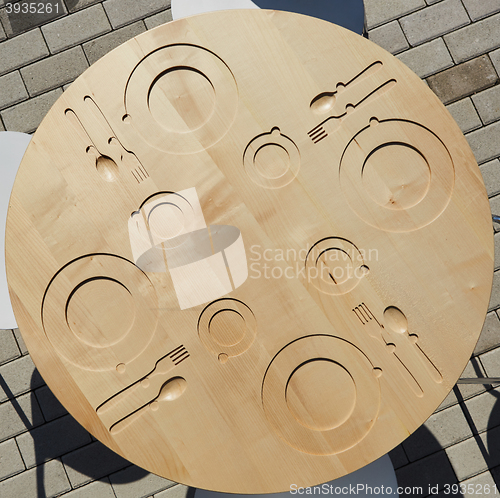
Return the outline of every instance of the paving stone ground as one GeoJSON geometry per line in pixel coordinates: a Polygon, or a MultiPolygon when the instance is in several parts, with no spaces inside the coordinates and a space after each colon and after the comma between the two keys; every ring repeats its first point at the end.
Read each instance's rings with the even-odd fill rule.
{"type": "MultiPolygon", "coordinates": [[[[186,498],[193,490],[148,473],[111,452],[80,427],[55,398],[35,369],[18,330],[0,330],[0,498],[27,498],[61,496],[73,498],[186,498]]],[[[468,140],[479,163],[494,214],[500,214],[500,0],[365,0],[368,35],[370,39],[395,55],[419,75],[447,106],[468,140]]],[[[57,0],[58,11],[23,18],[7,15],[7,0],[0,0],[0,129],[32,133],[67,85],[91,64],[124,41],[171,19],[170,0],[57,0]]],[[[410,496],[471,496],[500,494],[500,458],[500,386],[461,385],[456,387],[423,426],[390,453],[400,486],[411,488],[410,496]]],[[[495,236],[495,275],[490,307],[480,339],[463,376],[500,376],[500,230],[495,236]]]]}

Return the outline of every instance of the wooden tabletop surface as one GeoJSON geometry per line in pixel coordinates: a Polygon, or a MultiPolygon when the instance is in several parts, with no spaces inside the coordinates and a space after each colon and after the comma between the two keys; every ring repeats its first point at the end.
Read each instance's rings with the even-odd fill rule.
{"type": "Polygon", "coordinates": [[[451,390],[474,348],[486,314],[493,275],[493,234],[488,201],[478,166],[458,126],[428,87],[393,56],[361,37],[327,22],[291,13],[251,10],[218,12],[175,21],[138,36],[95,63],[57,101],[33,137],[19,170],[10,201],[6,235],[6,267],[12,302],[21,333],[44,380],[73,416],[103,443],[137,465],[178,482],[207,489],[241,493],[275,492],[324,482],[356,470],[391,450],[422,424],[451,390]]]}

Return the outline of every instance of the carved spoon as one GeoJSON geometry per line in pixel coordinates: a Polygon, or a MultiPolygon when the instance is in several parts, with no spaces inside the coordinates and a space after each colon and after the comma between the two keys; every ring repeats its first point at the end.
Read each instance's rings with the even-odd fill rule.
{"type": "Polygon", "coordinates": [[[181,377],[173,377],[163,384],[158,395],[152,400],[135,411],[131,413],[111,426],[110,430],[111,434],[115,434],[119,432],[139,418],[148,410],[155,411],[159,409],[159,402],[164,401],[172,401],[180,397],[186,389],[187,383],[185,379],[181,377]]]}

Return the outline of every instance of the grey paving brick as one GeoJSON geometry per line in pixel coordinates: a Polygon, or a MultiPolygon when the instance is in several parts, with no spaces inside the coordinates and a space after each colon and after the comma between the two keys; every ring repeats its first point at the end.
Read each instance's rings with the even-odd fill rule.
{"type": "Polygon", "coordinates": [[[491,495],[492,497],[495,493],[495,489],[496,485],[491,472],[488,471],[461,482],[460,487],[463,498],[477,498],[477,494],[491,495]]]}
{"type": "Polygon", "coordinates": [[[154,498],[187,498],[190,494],[191,488],[184,485],[178,484],[171,487],[154,495],[154,498]]]}
{"type": "MultiPolygon", "coordinates": [[[[471,378],[484,377],[487,375],[485,370],[482,364],[478,358],[473,358],[468,362],[466,367],[460,376],[460,378],[471,378]]],[[[481,384],[461,384],[456,386],[459,392],[459,395],[456,395],[461,399],[465,400],[470,398],[485,391],[485,386],[481,384]]]]}
{"type": "Polygon", "coordinates": [[[36,369],[34,364],[30,356],[25,356],[10,362],[0,367],[0,375],[8,387],[4,389],[3,382],[0,386],[0,401],[4,401],[9,398],[26,392],[34,388],[42,386],[44,383],[42,378],[36,369]]]}
{"type": "MultiPolygon", "coordinates": [[[[491,310],[500,308],[500,271],[494,272],[492,290],[490,301],[488,309],[491,310]]],[[[492,206],[492,210],[495,210],[496,205],[500,206],[500,199],[498,199],[500,196],[497,196],[490,199],[490,205],[492,206]]]]}
{"type": "Polygon", "coordinates": [[[461,489],[463,489],[463,498],[477,498],[477,494],[491,494],[493,496],[496,484],[490,472],[488,471],[466,480],[461,483],[461,489]],[[489,489],[489,493],[487,492],[489,489]]]}
{"type": "Polygon", "coordinates": [[[5,403],[0,404],[0,442],[40,425],[44,423],[43,417],[35,397],[31,394],[27,394],[5,403]]]}
{"type": "MultiPolygon", "coordinates": [[[[495,270],[498,268],[496,267],[500,268],[500,234],[495,233],[494,238],[494,246],[495,256],[494,260],[495,270]]],[[[500,169],[500,162],[498,166],[500,169]]]]}
{"type": "Polygon", "coordinates": [[[497,490],[496,489],[496,494],[499,494],[500,490],[500,484],[499,486],[500,480],[500,467],[492,467],[494,468],[490,468],[490,473],[491,473],[494,480],[495,481],[497,490]]]}
{"type": "Polygon", "coordinates": [[[14,438],[0,444],[0,480],[7,478],[24,471],[25,467],[14,438]]]}
{"type": "Polygon", "coordinates": [[[485,53],[491,51],[500,46],[500,13],[477,22],[444,36],[445,41],[455,61],[459,63],[485,53]]]}
{"type": "MultiPolygon", "coordinates": [[[[498,194],[500,191],[500,161],[496,159],[480,165],[480,168],[486,188],[489,197],[498,194]]],[[[500,254],[497,255],[497,248],[500,252],[500,245],[496,245],[495,250],[495,269],[500,268],[500,254]]],[[[500,244],[500,239],[498,243],[500,244]]]]}
{"type": "Polygon", "coordinates": [[[100,2],[103,0],[65,0],[67,8],[71,13],[81,9],[100,2]]]}
{"type": "Polygon", "coordinates": [[[105,0],[103,5],[114,29],[130,23],[136,20],[144,18],[150,15],[170,7],[170,0],[105,0]]]}
{"type": "Polygon", "coordinates": [[[65,498],[116,498],[108,479],[105,479],[101,481],[96,481],[84,486],[74,490],[69,493],[64,495],[65,498]]]}
{"type": "Polygon", "coordinates": [[[498,49],[494,51],[489,53],[490,58],[496,70],[500,77],[500,49],[498,49]]]}
{"type": "Polygon", "coordinates": [[[7,36],[3,27],[1,23],[0,25],[0,41],[4,40],[7,36]]]}
{"type": "Polygon", "coordinates": [[[21,74],[28,90],[30,96],[35,96],[63,85],[74,80],[89,67],[88,63],[81,46],[78,46],[47,58],[21,69],[21,74]]]}
{"type": "Polygon", "coordinates": [[[111,31],[111,27],[101,4],[97,4],[56,21],[46,25],[41,28],[50,50],[53,53],[61,51],[111,31]]]}
{"type": "Polygon", "coordinates": [[[496,122],[485,127],[467,134],[466,137],[478,163],[481,164],[491,160],[500,155],[500,140],[498,139],[500,131],[500,122],[496,122]]]}
{"type": "Polygon", "coordinates": [[[494,449],[500,445],[500,427],[496,427],[485,433],[472,437],[445,450],[456,475],[458,480],[462,481],[485,471],[490,467],[498,466],[500,463],[500,453],[494,449]]]}
{"type": "Polygon", "coordinates": [[[500,377],[500,348],[498,348],[484,353],[479,357],[481,362],[484,367],[486,374],[486,376],[491,377],[500,377]]]}
{"type": "Polygon", "coordinates": [[[95,480],[124,468],[130,466],[129,462],[109,449],[101,443],[96,441],[82,448],[76,450],[63,457],[62,460],[66,468],[66,472],[73,487],[78,487],[92,480],[95,480]]]}
{"type": "Polygon", "coordinates": [[[429,76],[437,72],[442,71],[452,66],[453,62],[449,53],[442,39],[439,38],[430,42],[409,50],[396,56],[418,75],[422,78],[429,76]]]}
{"type": "Polygon", "coordinates": [[[87,57],[88,61],[92,64],[111,50],[123,43],[147,30],[142,20],[137,22],[114,31],[91,41],[84,44],[83,48],[87,57]]]}
{"type": "Polygon", "coordinates": [[[386,0],[382,1],[365,1],[365,11],[367,26],[368,30],[379,25],[393,20],[399,17],[424,7],[426,5],[424,0],[407,0],[403,1],[399,0],[386,0]]]}
{"type": "Polygon", "coordinates": [[[16,338],[17,342],[22,354],[24,355],[28,354],[28,350],[23,339],[21,334],[18,328],[14,329],[14,334],[16,338]]]}
{"type": "MultiPolygon", "coordinates": [[[[5,363],[19,357],[21,354],[14,336],[12,330],[0,330],[0,364],[5,363]]],[[[0,96],[1,94],[1,77],[0,79],[0,96]]]]}
{"type": "MultiPolygon", "coordinates": [[[[486,387],[481,384],[459,384],[453,387],[453,388],[441,404],[436,411],[437,412],[454,405],[461,401],[471,398],[485,391],[486,387]]],[[[478,358],[473,358],[468,362],[466,367],[460,376],[460,378],[469,378],[486,377],[486,372],[478,358]]]]}
{"type": "MultiPolygon", "coordinates": [[[[497,84],[498,76],[488,56],[485,55],[453,67],[436,75],[432,76],[427,79],[429,86],[436,94],[440,98],[443,103],[447,104],[463,98],[497,84]]],[[[407,52],[400,56],[404,56],[407,52]]]]}
{"type": "Polygon", "coordinates": [[[70,490],[71,489],[62,464],[59,460],[52,460],[39,468],[35,468],[24,472],[4,481],[0,482],[0,496],[8,498],[37,498],[41,497],[52,498],[70,490]],[[37,479],[37,473],[42,476],[42,480],[37,479]]]}
{"type": "Polygon", "coordinates": [[[436,4],[399,19],[401,26],[411,46],[416,46],[457,29],[470,23],[470,20],[460,0],[444,0],[436,4]]]}
{"type": "Polygon", "coordinates": [[[172,21],[172,16],[171,9],[166,10],[144,19],[145,25],[148,30],[152,29],[162,24],[172,21]]]}
{"type": "Polygon", "coordinates": [[[496,427],[500,425],[500,388],[495,388],[477,396],[465,402],[466,406],[470,413],[473,423],[473,433],[477,434],[496,427]]]}
{"type": "Polygon", "coordinates": [[[146,497],[170,487],[176,483],[150,473],[147,473],[142,469],[136,466],[131,466],[127,468],[111,475],[109,478],[115,494],[117,498],[141,498],[146,497]]]}
{"type": "MultiPolygon", "coordinates": [[[[474,350],[474,355],[478,355],[490,350],[500,345],[500,320],[495,312],[491,312],[487,314],[479,340],[474,350]]],[[[500,240],[500,234],[495,235],[495,242],[500,240]]],[[[499,265],[500,263],[500,254],[499,257],[499,265]]]]}
{"type": "Polygon", "coordinates": [[[441,0],[426,0],[427,5],[432,5],[438,2],[443,1],[441,0]]]}
{"type": "Polygon", "coordinates": [[[67,453],[75,449],[90,443],[91,439],[89,434],[72,416],[68,415],[45,424],[17,437],[17,442],[24,461],[29,468],[67,453]]]}
{"type": "Polygon", "coordinates": [[[441,451],[396,470],[396,475],[399,486],[404,488],[408,487],[412,489],[412,493],[404,493],[399,496],[425,497],[429,494],[429,486],[438,486],[438,489],[443,489],[445,484],[452,484],[458,482],[445,452],[441,451]],[[418,488],[423,488],[420,493],[418,488]]]}
{"type": "Polygon", "coordinates": [[[458,403],[458,401],[454,391],[450,391],[446,397],[440,405],[436,410],[435,412],[437,412],[458,403]]]}
{"type": "Polygon", "coordinates": [[[42,120],[60,95],[62,95],[62,90],[58,88],[56,89],[4,110],[0,114],[7,129],[11,131],[18,131],[28,133],[32,133],[39,125],[42,120]]]}
{"type": "Polygon", "coordinates": [[[6,73],[47,56],[49,52],[41,33],[39,29],[35,29],[12,39],[0,42],[0,74],[6,73]]]}
{"type": "Polygon", "coordinates": [[[386,50],[394,54],[398,53],[409,48],[409,45],[404,35],[399,23],[396,20],[394,21],[374,29],[369,32],[369,39],[386,50]]]}
{"type": "Polygon", "coordinates": [[[462,0],[466,8],[469,15],[473,21],[477,20],[500,11],[500,0],[462,0]]]}
{"type": "Polygon", "coordinates": [[[0,117],[0,131],[5,131],[5,128],[1,119],[0,117]]]}
{"type": "Polygon", "coordinates": [[[496,86],[481,92],[473,96],[472,99],[481,118],[484,124],[489,124],[500,119],[500,85],[497,84],[496,86]]]}
{"type": "Polygon", "coordinates": [[[400,444],[390,451],[389,454],[392,463],[395,469],[399,468],[409,463],[408,457],[407,457],[403,448],[402,444],[400,444]]]}
{"type": "Polygon", "coordinates": [[[4,108],[22,101],[28,99],[28,94],[18,71],[15,71],[0,77],[0,109],[4,108]]]}
{"type": "MultiPolygon", "coordinates": [[[[0,9],[0,19],[4,27],[8,37],[13,37],[37,27],[67,14],[63,0],[38,0],[36,3],[36,12],[20,12],[16,14],[14,11],[9,14],[6,9],[0,9]]],[[[20,5],[25,4],[29,11],[30,3],[34,5],[34,2],[24,1],[20,5]]]]}
{"type": "Polygon", "coordinates": [[[448,105],[447,108],[450,113],[461,129],[464,134],[479,128],[482,126],[481,120],[470,98],[466,98],[448,105]]]}
{"type": "Polygon", "coordinates": [[[44,386],[34,391],[41,409],[44,417],[46,421],[50,421],[60,417],[68,413],[61,403],[59,401],[48,387],[49,386],[44,386]]]}
{"type": "Polygon", "coordinates": [[[403,442],[403,447],[407,456],[410,461],[415,461],[461,441],[472,435],[466,419],[459,405],[458,404],[433,414],[425,423],[403,442]]]}

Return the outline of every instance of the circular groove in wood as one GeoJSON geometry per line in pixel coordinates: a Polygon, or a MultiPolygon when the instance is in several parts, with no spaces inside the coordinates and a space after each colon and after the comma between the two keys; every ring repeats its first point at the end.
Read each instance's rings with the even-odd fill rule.
{"type": "Polygon", "coordinates": [[[274,189],[284,187],[293,181],[299,173],[300,165],[300,153],[296,144],[288,137],[280,132],[280,128],[274,127],[269,133],[265,133],[254,138],[248,145],[244,152],[243,163],[245,171],[251,180],[258,185],[265,188],[274,189]]]}
{"type": "Polygon", "coordinates": [[[179,206],[171,202],[161,202],[152,208],[148,215],[148,221],[149,227],[154,234],[161,239],[169,240],[175,237],[183,231],[185,226],[185,214],[179,206]]]}
{"type": "Polygon", "coordinates": [[[223,309],[214,314],[210,320],[208,327],[208,331],[213,340],[223,348],[233,346],[242,341],[246,333],[246,326],[244,317],[239,313],[232,309],[223,309]]]}
{"type": "Polygon", "coordinates": [[[452,196],[455,180],[454,164],[448,150],[441,140],[431,131],[418,123],[399,119],[379,120],[372,119],[369,126],[363,129],[350,141],[343,154],[340,166],[340,181],[343,193],[351,209],[368,224],[386,231],[399,232],[406,232],[420,229],[432,222],[444,211],[452,196]],[[387,162],[394,153],[396,164],[387,162]],[[410,159],[409,163],[402,166],[400,162],[410,159]],[[416,170],[420,170],[420,175],[415,175],[416,170]]]}
{"type": "Polygon", "coordinates": [[[121,374],[125,373],[126,369],[126,365],[122,363],[121,363],[116,366],[116,371],[121,374]]]}
{"type": "Polygon", "coordinates": [[[169,70],[157,77],[151,86],[149,92],[148,103],[151,114],[158,124],[167,130],[178,133],[185,133],[193,131],[201,127],[211,118],[215,107],[215,94],[213,86],[207,76],[193,68],[185,67],[177,67],[169,70]]]}
{"type": "Polygon", "coordinates": [[[250,308],[245,304],[237,300],[229,298],[223,298],[209,304],[202,312],[198,321],[198,330],[199,336],[204,346],[210,351],[216,354],[221,363],[225,363],[230,357],[240,355],[250,348],[255,338],[257,326],[256,318],[250,308]]]}
{"type": "Polygon", "coordinates": [[[226,63],[212,52],[201,46],[182,44],[176,44],[159,48],[146,55],[134,69],[127,83],[125,98],[127,120],[147,143],[160,150],[176,154],[194,154],[218,142],[227,132],[234,120],[238,105],[238,91],[236,81],[226,63]],[[188,94],[184,88],[184,84],[195,92],[188,94]]]}
{"type": "Polygon", "coordinates": [[[274,430],[289,445],[302,452],[317,455],[330,455],[345,451],[356,445],[369,433],[375,422],[380,405],[380,388],[378,379],[372,374],[373,366],[366,355],[349,342],[335,336],[314,335],[301,338],[287,345],[274,357],[265,374],[262,387],[262,399],[265,413],[274,430]],[[320,387],[329,399],[324,407],[305,392],[302,380],[312,389],[311,383],[321,382],[317,379],[326,369],[331,370],[332,366],[324,362],[332,362],[336,366],[334,375],[325,379],[320,387]],[[332,397],[345,404],[339,411],[331,406],[335,403],[332,397]],[[293,382],[294,374],[299,372],[304,368],[304,379],[297,378],[297,383],[293,382]],[[299,393],[298,389],[302,387],[303,397],[295,396],[294,389],[299,393]],[[336,378],[339,382],[339,390],[328,381],[335,382],[336,378]],[[291,381],[291,393],[287,392],[291,381]]]}
{"type": "Polygon", "coordinates": [[[374,202],[385,208],[399,210],[411,208],[423,200],[426,195],[430,185],[431,172],[428,163],[419,151],[405,144],[386,144],[372,152],[365,161],[362,171],[362,180],[364,189],[374,202]]]}
{"type": "Polygon", "coordinates": [[[113,346],[125,337],[132,327],[135,320],[136,313],[134,300],[129,290],[120,282],[107,278],[95,278],[86,281],[79,285],[71,294],[66,304],[66,322],[77,339],[91,347],[100,348],[113,346]]]}
{"type": "Polygon", "coordinates": [[[291,375],[286,386],[286,400],[288,408],[294,417],[299,423],[307,428],[319,431],[330,430],[342,425],[352,415],[356,402],[356,389],[354,381],[347,370],[337,363],[323,359],[316,359],[299,366],[291,375]]]}
{"type": "MultiPolygon", "coordinates": [[[[333,280],[337,286],[347,281],[351,278],[351,272],[354,268],[354,264],[352,258],[349,253],[342,249],[336,247],[332,247],[321,251],[316,258],[316,268],[321,267],[320,271],[328,274],[327,279],[333,280]]],[[[323,275],[321,278],[325,278],[323,275]]]]}
{"type": "Polygon", "coordinates": [[[305,263],[307,281],[319,290],[327,294],[338,295],[344,294],[350,292],[358,285],[360,281],[367,273],[367,267],[365,266],[363,256],[357,247],[351,242],[345,239],[337,237],[328,237],[317,242],[312,246],[307,255],[305,263]]]}
{"type": "Polygon", "coordinates": [[[266,144],[258,150],[254,158],[255,167],[258,173],[263,177],[272,180],[279,178],[286,174],[290,167],[290,156],[285,148],[278,144],[266,144]]]}
{"type": "Polygon", "coordinates": [[[158,319],[158,309],[156,292],[148,277],[132,263],[118,256],[99,254],[90,254],[79,258],[66,265],[53,277],[46,290],[42,305],[42,316],[45,333],[52,345],[67,361],[83,369],[96,371],[115,370],[120,363],[125,365],[138,356],[147,347],[155,332],[158,319]],[[137,344],[137,336],[141,336],[141,341],[137,344]]]}

